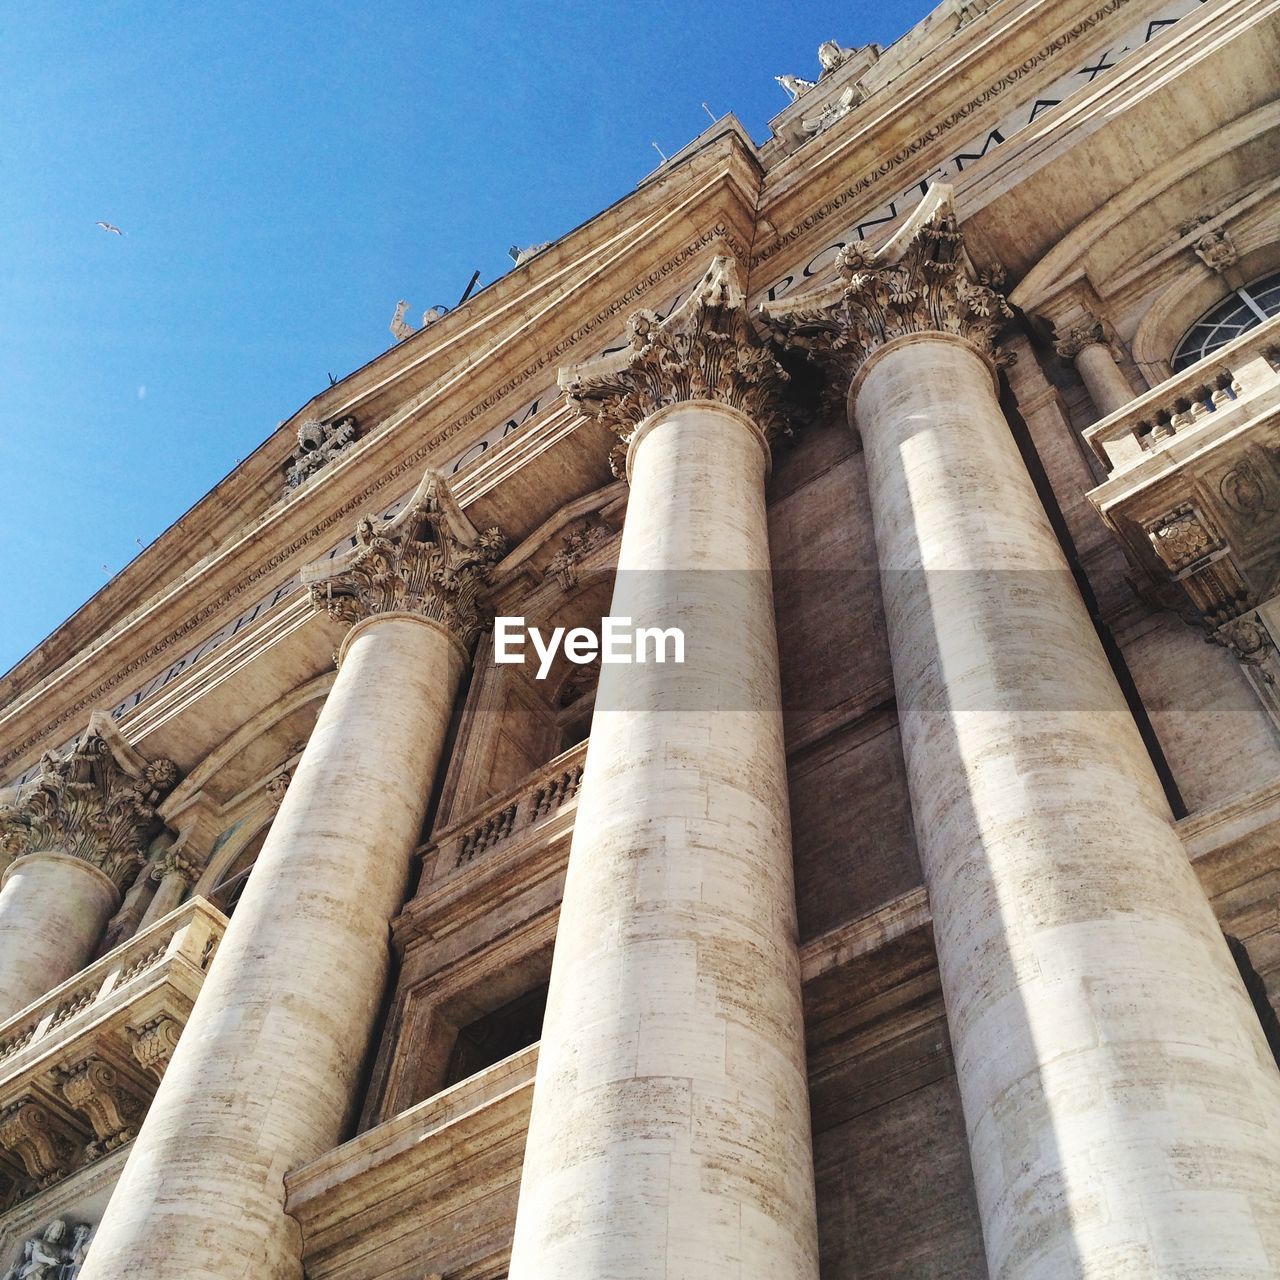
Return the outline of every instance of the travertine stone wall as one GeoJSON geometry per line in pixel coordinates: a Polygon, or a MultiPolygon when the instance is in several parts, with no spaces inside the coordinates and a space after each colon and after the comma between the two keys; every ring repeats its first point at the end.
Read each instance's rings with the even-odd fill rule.
{"type": "Polygon", "coordinates": [[[603,666],[554,957],[510,1273],[512,1280],[593,1277],[699,1280],[712,1276],[816,1278],[816,1232],[785,771],[764,498],[767,448],[759,431],[738,412],[694,401],[658,411],[637,431],[629,466],[632,486],[612,613],[686,632],[685,664],[603,666]]]}
{"type": "Polygon", "coordinates": [[[119,893],[107,875],[84,860],[56,852],[39,852],[23,855],[7,868],[0,891],[0,1022],[9,1017],[77,972],[90,958],[106,924],[119,902],[119,893]]]}
{"type": "Polygon", "coordinates": [[[1211,910],[1172,827],[1162,792],[998,407],[988,363],[961,338],[926,333],[890,341],[865,363],[851,393],[851,410],[865,448],[916,832],[925,871],[991,1274],[1013,1280],[1227,1274],[1261,1280],[1280,1271],[1280,1079],[1211,910]]]}
{"type": "Polygon", "coordinates": [[[335,1145],[348,1118],[389,965],[388,922],[403,900],[410,866],[465,657],[460,646],[439,624],[406,614],[387,614],[357,624],[347,639],[341,667],[95,1239],[82,1280],[145,1276],[152,1280],[222,1280],[247,1275],[302,1277],[298,1228],[284,1213],[283,1174],[335,1145]]]}

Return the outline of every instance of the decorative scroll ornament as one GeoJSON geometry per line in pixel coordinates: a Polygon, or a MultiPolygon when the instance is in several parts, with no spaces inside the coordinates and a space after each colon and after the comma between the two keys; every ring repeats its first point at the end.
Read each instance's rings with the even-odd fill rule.
{"type": "Polygon", "coordinates": [[[155,807],[179,779],[176,766],[166,758],[148,763],[127,745],[108,717],[96,712],[83,739],[62,758],[47,752],[41,762],[41,771],[30,791],[15,804],[0,806],[0,848],[15,857],[38,852],[57,852],[81,859],[102,870],[122,891],[134,871],[145,862],[148,845],[161,826],[155,807]]]}
{"type": "Polygon", "coordinates": [[[383,613],[413,613],[437,621],[468,648],[486,621],[480,597],[492,568],[505,550],[505,540],[496,527],[479,533],[454,501],[442,476],[429,470],[404,511],[382,526],[366,518],[356,526],[356,546],[340,558],[305,567],[302,576],[316,608],[347,624],[383,613]]]}
{"type": "Polygon", "coordinates": [[[744,412],[770,440],[791,430],[783,411],[782,392],[789,378],[751,324],[733,258],[716,256],[703,279],[686,300],[664,320],[651,310],[636,311],[627,324],[627,346],[621,351],[576,368],[560,370],[559,381],[570,404],[612,429],[622,440],[609,457],[616,476],[624,477],[626,450],[639,424],[660,408],[694,400],[714,400],[744,412]]]}
{"type": "Polygon", "coordinates": [[[1007,362],[997,351],[996,335],[1013,313],[997,288],[1003,281],[1003,271],[974,272],[968,263],[952,206],[952,187],[935,183],[899,232],[880,251],[870,252],[857,244],[845,246],[836,259],[837,280],[801,295],[761,306],[763,318],[783,348],[803,350],[815,362],[828,366],[835,375],[831,389],[842,394],[861,364],[877,349],[901,336],[934,332],[960,336],[985,355],[1007,362]]]}

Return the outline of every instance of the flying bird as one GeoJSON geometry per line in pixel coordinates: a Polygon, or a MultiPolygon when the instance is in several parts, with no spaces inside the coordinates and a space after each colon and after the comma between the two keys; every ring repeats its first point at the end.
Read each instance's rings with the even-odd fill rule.
{"type": "Polygon", "coordinates": [[[105,221],[100,220],[96,222],[97,226],[105,231],[122,237],[126,234],[122,229],[115,225],[105,221]]]}

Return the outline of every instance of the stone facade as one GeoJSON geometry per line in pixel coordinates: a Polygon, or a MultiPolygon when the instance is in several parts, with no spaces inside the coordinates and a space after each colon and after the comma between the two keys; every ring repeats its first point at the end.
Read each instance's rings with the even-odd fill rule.
{"type": "Polygon", "coordinates": [[[1259,1280],[1280,1275],[1280,378],[1280,214],[1280,4],[1263,0],[948,0],[888,49],[824,41],[812,69],[778,68],[788,102],[759,146],[726,116],[612,207],[419,330],[402,323],[383,357],[318,394],[171,531],[0,681],[0,1270],[15,1279],[544,1280],[818,1280],[1259,1280]],[[608,616],[651,630],[649,659],[620,664],[585,643],[608,616]],[[501,619],[519,618],[558,646],[513,662],[501,619]],[[1214,340],[1198,322],[1235,299],[1247,319],[1214,340]]]}

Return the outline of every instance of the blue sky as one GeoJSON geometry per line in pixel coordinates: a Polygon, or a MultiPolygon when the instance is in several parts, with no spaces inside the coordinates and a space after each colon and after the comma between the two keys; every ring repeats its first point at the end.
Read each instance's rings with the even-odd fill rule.
{"type": "Polygon", "coordinates": [[[659,162],[651,140],[671,155],[710,123],[701,104],[737,113],[758,141],[787,99],[772,77],[786,71],[813,78],[819,41],[888,44],[929,10],[929,3],[599,3],[295,3],[9,3],[0,50],[0,219],[6,240],[0,292],[0,529],[6,547],[0,584],[0,670],[9,669],[318,390],[386,350],[395,300],[408,298],[413,320],[429,305],[455,302],[475,269],[487,284],[510,268],[506,248],[556,238],[628,192],[659,162]],[[124,238],[97,229],[98,218],[121,226],[124,238]]]}

